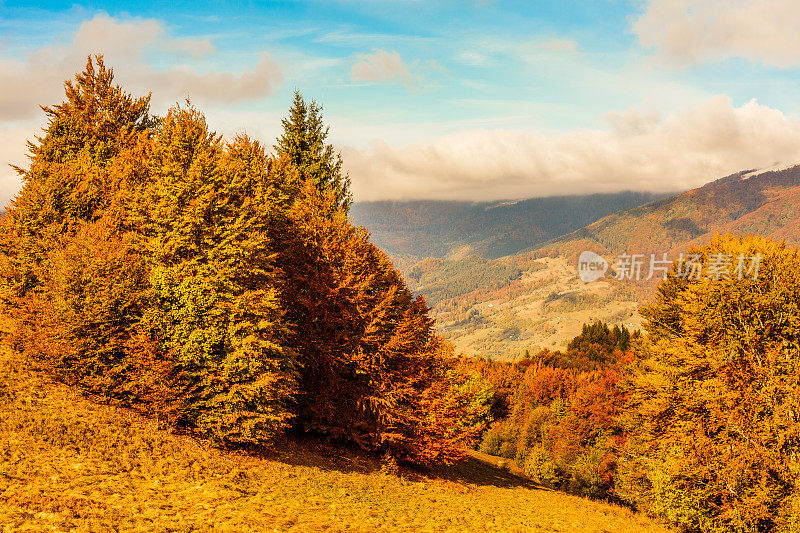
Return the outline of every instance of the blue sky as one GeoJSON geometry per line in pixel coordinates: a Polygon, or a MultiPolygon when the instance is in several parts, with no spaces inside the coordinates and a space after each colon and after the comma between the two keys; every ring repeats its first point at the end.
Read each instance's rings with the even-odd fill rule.
{"type": "MultiPolygon", "coordinates": [[[[166,2],[144,3],[0,2],[0,162],[24,162],[24,141],[42,124],[37,105],[58,102],[61,82],[80,68],[88,52],[103,52],[123,85],[136,92],[152,91],[156,113],[187,96],[206,113],[212,125],[226,135],[244,130],[271,143],[295,87],[324,105],[332,140],[341,150],[352,177],[357,199],[414,198],[494,199],[625,190],[675,190],[696,186],[741,168],[758,168],[800,160],[799,93],[800,41],[792,21],[800,20],[800,8],[788,0],[610,0],[519,2],[489,1],[344,1],[332,2],[166,2]]],[[[5,201],[20,187],[17,177],[0,168],[0,199],[5,201]]]]}

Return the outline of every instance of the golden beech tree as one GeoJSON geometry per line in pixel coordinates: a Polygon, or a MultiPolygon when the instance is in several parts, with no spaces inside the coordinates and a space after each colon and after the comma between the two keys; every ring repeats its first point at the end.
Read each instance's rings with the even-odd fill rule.
{"type": "Polygon", "coordinates": [[[113,74],[98,55],[66,88],[66,102],[44,109],[49,119],[45,134],[29,145],[31,165],[21,170],[24,187],[0,222],[0,301],[3,313],[14,321],[14,345],[55,377],[93,393],[147,411],[170,425],[184,425],[222,444],[265,444],[291,427],[311,429],[407,460],[429,463],[458,459],[483,422],[472,382],[455,368],[451,351],[433,333],[425,302],[413,296],[386,256],[369,242],[368,232],[351,224],[347,214],[350,195],[340,161],[324,142],[327,132],[315,103],[298,115],[299,97],[282,143],[290,151],[272,159],[261,144],[241,134],[228,143],[209,129],[202,114],[187,103],[158,118],[149,116],[149,97],[133,98],[113,83],[113,74]]]}
{"type": "Polygon", "coordinates": [[[651,335],[626,386],[631,396],[623,421],[630,435],[621,470],[619,494],[688,531],[795,531],[800,517],[800,502],[797,498],[800,442],[800,395],[800,258],[796,249],[758,237],[717,236],[706,246],[692,251],[704,257],[706,266],[713,258],[728,257],[736,266],[738,258],[760,256],[759,270],[740,277],[731,269],[730,278],[679,279],[673,275],[662,284],[657,300],[644,311],[651,335]]]}
{"type": "Polygon", "coordinates": [[[267,441],[287,427],[290,417],[289,404],[296,388],[293,353],[281,346],[286,333],[279,304],[278,274],[275,268],[270,233],[274,221],[280,217],[281,192],[269,176],[266,156],[262,147],[242,135],[227,147],[207,126],[203,117],[194,109],[174,108],[163,121],[148,160],[153,184],[146,192],[142,219],[143,251],[148,258],[152,303],[142,318],[181,371],[187,396],[182,419],[217,441],[241,443],[267,441]]]}

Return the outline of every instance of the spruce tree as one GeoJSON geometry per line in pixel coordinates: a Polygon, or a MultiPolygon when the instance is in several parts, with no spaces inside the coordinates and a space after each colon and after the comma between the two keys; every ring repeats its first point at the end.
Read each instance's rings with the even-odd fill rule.
{"type": "Polygon", "coordinates": [[[282,119],[283,133],[274,148],[278,157],[284,158],[307,179],[311,180],[320,192],[332,191],[338,205],[342,206],[347,210],[352,202],[352,196],[349,189],[350,185],[349,174],[343,173],[341,155],[334,152],[332,145],[326,143],[330,128],[324,125],[322,115],[322,107],[314,101],[307,103],[299,91],[295,90],[292,106],[287,118],[282,119]]]}

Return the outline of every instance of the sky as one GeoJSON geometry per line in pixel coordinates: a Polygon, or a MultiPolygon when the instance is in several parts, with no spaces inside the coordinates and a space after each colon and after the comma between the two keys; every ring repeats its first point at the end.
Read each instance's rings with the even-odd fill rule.
{"type": "Polygon", "coordinates": [[[800,162],[800,16],[800,2],[793,0],[556,0],[552,1],[422,0],[235,2],[21,2],[0,0],[0,202],[3,206],[21,189],[20,179],[8,164],[26,164],[25,141],[40,132],[45,120],[39,105],[53,105],[63,100],[63,82],[83,68],[88,54],[103,53],[119,84],[135,95],[152,93],[152,112],[160,114],[188,97],[205,114],[212,128],[228,137],[244,131],[272,146],[295,89],[322,105],[333,145],[341,152],[357,201],[423,199],[493,200],[633,190],[659,192],[685,190],[737,171],[800,162]]]}

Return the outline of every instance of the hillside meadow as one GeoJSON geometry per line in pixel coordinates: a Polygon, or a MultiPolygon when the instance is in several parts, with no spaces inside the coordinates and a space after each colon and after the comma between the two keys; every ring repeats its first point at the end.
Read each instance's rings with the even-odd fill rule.
{"type": "Polygon", "coordinates": [[[665,531],[651,521],[624,508],[549,491],[472,460],[458,466],[429,471],[402,469],[398,473],[386,472],[374,457],[312,441],[287,440],[265,453],[217,449],[188,435],[173,434],[158,428],[156,422],[127,409],[97,404],[31,370],[19,355],[4,347],[0,353],[0,520],[1,531],[149,531],[517,531],[656,532],[665,531]]]}

